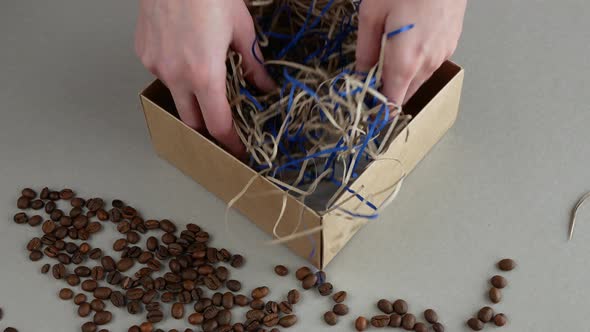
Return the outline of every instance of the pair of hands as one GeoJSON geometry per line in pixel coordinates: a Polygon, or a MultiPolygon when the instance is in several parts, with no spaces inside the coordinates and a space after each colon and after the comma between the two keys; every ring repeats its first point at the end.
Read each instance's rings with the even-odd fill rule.
{"type": "MultiPolygon", "coordinates": [[[[170,90],[181,118],[187,125],[201,132],[206,131],[231,153],[240,157],[244,156],[244,148],[233,126],[232,114],[226,95],[226,56],[229,47],[243,56],[243,67],[247,80],[263,91],[270,91],[276,86],[263,66],[252,55],[251,46],[256,37],[253,21],[243,0],[177,0],[171,1],[141,0],[135,43],[136,52],[145,66],[165,83],[170,90]]],[[[404,104],[433,73],[455,50],[461,33],[467,0],[364,0],[360,6],[358,39],[356,52],[357,70],[366,72],[377,63],[381,49],[382,35],[411,23],[416,24],[413,29],[395,37],[386,44],[382,92],[392,101],[404,104]]],[[[263,54],[257,49],[257,55],[263,54]]]]}

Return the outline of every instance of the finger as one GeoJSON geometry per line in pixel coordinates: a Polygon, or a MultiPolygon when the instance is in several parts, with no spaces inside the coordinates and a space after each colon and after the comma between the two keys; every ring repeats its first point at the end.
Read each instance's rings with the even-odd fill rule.
{"type": "Polygon", "coordinates": [[[171,88],[170,90],[180,117],[182,121],[190,127],[200,132],[203,132],[205,128],[204,123],[199,105],[195,96],[192,91],[180,88],[171,88]]]}
{"type": "MultiPolygon", "coordinates": [[[[411,83],[414,79],[422,62],[422,56],[416,54],[414,45],[415,43],[412,31],[407,31],[386,42],[385,47],[385,54],[383,68],[383,87],[382,91],[389,100],[397,104],[402,104],[406,99],[406,94],[411,83]]],[[[386,31],[392,31],[399,27],[397,23],[388,21],[386,25],[386,31]]]]}
{"type": "Polygon", "coordinates": [[[209,78],[205,85],[202,83],[196,86],[195,93],[202,111],[203,118],[208,131],[217,141],[223,147],[235,156],[242,159],[245,155],[245,149],[234,127],[231,110],[226,95],[226,84],[225,79],[226,75],[225,58],[219,58],[220,63],[209,66],[209,78]]]}
{"type": "Polygon", "coordinates": [[[376,17],[375,13],[367,12],[371,9],[366,5],[362,5],[359,14],[359,24],[356,53],[356,70],[362,72],[367,72],[378,62],[381,49],[381,43],[384,32],[384,17],[376,17]]]}
{"type": "Polygon", "coordinates": [[[243,60],[242,64],[245,76],[248,81],[264,92],[269,92],[276,88],[277,86],[266,70],[263,63],[264,59],[258,43],[256,40],[256,35],[254,27],[252,23],[252,18],[247,11],[239,15],[244,15],[246,16],[237,18],[243,22],[247,22],[235,30],[233,36],[232,48],[242,55],[243,60]]]}

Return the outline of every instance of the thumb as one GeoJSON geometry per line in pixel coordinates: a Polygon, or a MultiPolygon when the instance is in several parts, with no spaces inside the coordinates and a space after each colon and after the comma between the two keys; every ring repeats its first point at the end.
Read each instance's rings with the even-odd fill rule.
{"type": "Polygon", "coordinates": [[[242,65],[246,80],[264,92],[269,92],[277,87],[276,83],[272,79],[263,65],[264,59],[257,41],[255,30],[252,19],[247,10],[243,17],[238,19],[243,24],[238,24],[237,28],[234,30],[232,48],[242,55],[242,65]]]}

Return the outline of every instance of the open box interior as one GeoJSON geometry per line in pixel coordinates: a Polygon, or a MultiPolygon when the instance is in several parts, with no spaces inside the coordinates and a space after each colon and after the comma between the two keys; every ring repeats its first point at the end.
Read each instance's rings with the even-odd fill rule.
{"type": "MultiPolygon", "coordinates": [[[[292,250],[322,269],[367,220],[351,218],[335,210],[323,216],[257,173],[247,165],[230,155],[218,146],[208,137],[203,136],[180,121],[170,92],[161,81],[157,80],[142,92],[141,100],[154,147],[158,154],[226,202],[230,201],[250,183],[248,189],[233,206],[269,234],[280,237],[322,226],[323,230],[284,243],[292,250]]],[[[454,122],[457,113],[463,74],[462,68],[447,60],[404,106],[404,112],[413,116],[406,131],[394,139],[383,155],[386,161],[371,162],[364,171],[349,187],[352,191],[343,191],[335,204],[345,209],[368,215],[375,211],[358,199],[351,199],[351,192],[364,192],[374,206],[380,206],[395,188],[391,186],[409,173],[454,122]]]]}

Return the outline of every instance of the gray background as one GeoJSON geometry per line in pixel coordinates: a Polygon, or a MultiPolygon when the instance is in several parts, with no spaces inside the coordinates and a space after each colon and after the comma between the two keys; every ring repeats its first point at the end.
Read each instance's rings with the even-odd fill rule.
{"type": "MultiPolygon", "coordinates": [[[[379,298],[406,298],[415,313],[429,307],[436,308],[449,331],[465,331],[464,321],[486,302],[487,280],[494,272],[494,261],[506,255],[518,259],[519,268],[508,275],[510,286],[504,291],[504,301],[494,308],[507,314],[511,323],[502,331],[587,331],[590,289],[587,276],[590,245],[590,212],[583,213],[573,242],[566,242],[569,212],[578,197],[590,188],[589,170],[590,140],[587,86],[590,24],[587,19],[590,5],[583,1],[470,1],[463,39],[454,60],[467,69],[460,117],[452,130],[407,180],[398,199],[379,220],[363,229],[326,270],[337,288],[349,290],[352,314],[341,321],[338,328],[327,328],[319,319],[331,301],[309,294],[297,309],[302,321],[293,331],[348,330],[355,315],[377,313],[374,304],[379,298]]],[[[269,238],[240,215],[231,214],[232,227],[242,240],[223,231],[224,204],[154,154],[138,104],[137,92],[152,79],[134,56],[132,43],[136,10],[136,1],[14,1],[3,1],[0,10],[0,214],[4,220],[0,225],[0,305],[6,313],[0,328],[12,325],[23,331],[77,331],[83,320],[75,316],[73,303],[58,302],[55,292],[64,285],[39,273],[40,263],[29,263],[23,250],[27,239],[40,230],[12,223],[17,195],[22,186],[70,186],[84,196],[99,195],[108,199],[121,198],[139,208],[148,217],[199,222],[215,235],[215,244],[249,256],[248,266],[235,275],[250,287],[268,283],[277,297],[296,285],[292,279],[279,279],[271,273],[273,264],[284,263],[293,268],[305,263],[282,247],[269,249],[262,243],[269,238]]],[[[115,332],[141,320],[131,320],[115,309],[116,322],[108,327],[115,332]]],[[[95,243],[107,245],[110,229],[95,243]]],[[[185,325],[169,321],[163,326],[181,328],[185,325]]]]}

